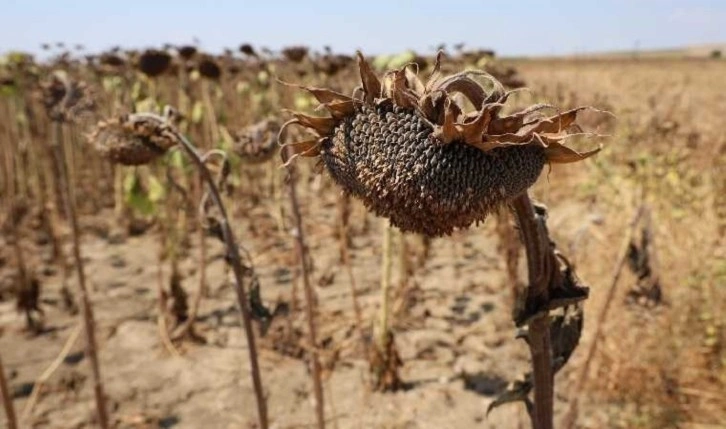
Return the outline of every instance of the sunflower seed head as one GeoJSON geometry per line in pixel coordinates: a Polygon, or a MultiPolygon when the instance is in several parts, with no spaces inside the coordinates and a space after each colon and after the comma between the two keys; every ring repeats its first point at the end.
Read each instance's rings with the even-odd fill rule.
{"type": "Polygon", "coordinates": [[[278,149],[277,141],[277,137],[280,130],[280,123],[273,119],[266,119],[257,123],[251,125],[237,132],[234,137],[233,150],[236,155],[245,160],[251,163],[260,163],[265,162],[272,158],[278,149]]]}
{"type": "Polygon", "coordinates": [[[380,80],[360,53],[357,58],[362,84],[352,97],[321,88],[302,87],[314,96],[330,113],[331,117],[313,117],[298,113],[281,128],[298,124],[315,135],[312,139],[291,143],[293,158],[299,156],[319,157],[334,180],[347,192],[361,199],[367,207],[377,214],[389,218],[391,223],[403,230],[434,236],[449,234],[456,228],[465,228],[486,218],[489,213],[518,195],[534,184],[546,163],[561,163],[579,161],[596,153],[599,148],[582,154],[564,146],[561,142],[577,128],[576,117],[581,108],[545,117],[540,112],[551,106],[539,105],[505,116],[500,113],[510,95],[497,80],[483,72],[471,71],[445,76],[441,72],[441,53],[437,56],[431,76],[425,83],[418,78],[415,63],[386,72],[380,80]],[[480,83],[481,78],[490,81],[489,87],[480,83]]]}
{"type": "Polygon", "coordinates": [[[124,165],[139,165],[148,164],[163,154],[170,148],[177,144],[177,138],[171,127],[164,118],[153,115],[125,115],[120,117],[99,122],[88,138],[99,153],[114,163],[124,165]]]}
{"type": "Polygon", "coordinates": [[[41,94],[42,102],[50,119],[57,122],[72,122],[79,119],[85,115],[91,113],[95,108],[95,103],[90,90],[85,83],[71,79],[65,71],[57,71],[52,73],[49,79],[41,83],[41,94]]]}

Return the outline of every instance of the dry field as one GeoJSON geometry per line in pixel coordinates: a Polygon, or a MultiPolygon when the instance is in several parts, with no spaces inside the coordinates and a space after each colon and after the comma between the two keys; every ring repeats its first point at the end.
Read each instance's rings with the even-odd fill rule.
{"type": "MultiPolygon", "coordinates": [[[[356,199],[347,204],[326,174],[317,174],[315,161],[298,159],[298,190],[316,309],[317,346],[309,343],[304,281],[295,247],[292,212],[276,147],[265,151],[266,139],[246,138],[242,130],[266,118],[281,123],[290,118],[281,109],[311,110],[312,99],[274,79],[330,87],[348,94],[359,81],[349,57],[293,52],[280,56],[231,53],[218,57],[172,55],[171,64],[150,64],[143,74],[139,54],[114,53],[88,61],[62,57],[39,65],[16,55],[0,65],[0,356],[20,428],[94,428],[94,385],[84,336],[70,216],[64,206],[63,164],[78,213],[81,257],[94,316],[100,367],[113,428],[256,428],[255,394],[249,376],[249,356],[224,248],[212,231],[201,227],[197,208],[202,192],[195,172],[176,150],[150,166],[115,167],[96,153],[84,137],[98,120],[133,111],[158,111],[167,103],[180,111],[179,129],[201,150],[220,148],[227,152],[232,169],[223,188],[233,228],[259,278],[259,299],[251,293],[260,368],[272,428],[317,428],[309,357],[318,350],[328,428],[529,428],[525,407],[516,401],[486,412],[493,400],[529,367],[529,354],[512,321],[513,284],[525,282],[524,263],[513,269],[512,243],[517,241],[505,216],[492,217],[480,226],[432,240],[392,230],[389,258],[385,258],[386,221],[368,213],[356,199]],[[381,279],[390,260],[389,324],[401,364],[396,391],[373,390],[368,350],[381,304],[381,279]],[[93,108],[53,123],[53,70],[63,70],[71,81],[83,83],[93,108]]],[[[588,104],[614,113],[616,120],[584,116],[585,124],[611,133],[601,154],[577,164],[546,168],[531,194],[549,207],[549,232],[590,289],[581,343],[556,380],[555,417],[563,423],[577,401],[577,428],[726,428],[726,158],[726,138],[720,128],[726,119],[726,61],[715,59],[593,59],[489,61],[485,66],[507,84],[531,88],[514,96],[514,104],[551,103],[565,109],[588,104]]],[[[457,56],[444,64],[451,72],[472,66],[478,58],[457,56]]],[[[432,58],[416,58],[426,75],[432,58]]]]}

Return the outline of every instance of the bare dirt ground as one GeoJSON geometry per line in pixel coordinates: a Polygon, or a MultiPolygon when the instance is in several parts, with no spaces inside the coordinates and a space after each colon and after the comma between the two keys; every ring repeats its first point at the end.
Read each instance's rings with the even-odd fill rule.
{"type": "MultiPolygon", "coordinates": [[[[322,227],[311,228],[310,247],[315,259],[315,280],[319,300],[322,342],[334,345],[337,350],[327,350],[326,405],[330,427],[357,428],[526,427],[523,410],[519,405],[504,406],[486,418],[486,406],[505,385],[527,367],[527,348],[515,340],[502,268],[492,233],[481,231],[433,242],[430,259],[417,272],[406,301],[410,306],[405,316],[398,319],[396,340],[404,363],[402,374],[408,388],[397,393],[372,393],[368,387],[367,364],[359,344],[345,271],[338,261],[338,240],[322,227]]],[[[93,289],[93,299],[100,341],[102,370],[117,427],[245,427],[255,420],[254,398],[247,372],[246,345],[234,305],[234,293],[226,279],[221,247],[210,240],[208,276],[209,290],[202,303],[198,331],[207,344],[184,342],[182,357],[172,357],[162,345],[156,323],[157,244],[150,234],[111,244],[107,239],[87,233],[84,243],[84,256],[93,289]]],[[[299,339],[303,325],[302,311],[276,318],[261,345],[262,372],[275,428],[312,427],[314,422],[310,379],[299,339]],[[289,321],[294,329],[288,340],[283,332],[289,321]]],[[[59,273],[42,278],[46,325],[44,334],[34,337],[22,332],[23,318],[16,313],[12,302],[1,303],[0,316],[4,328],[0,343],[16,396],[15,405],[23,413],[32,381],[53,361],[78,325],[78,319],[60,310],[59,273]]],[[[74,428],[92,425],[92,389],[84,366],[82,337],[77,340],[70,354],[44,387],[29,423],[38,428],[74,428]]],[[[378,299],[380,249],[381,220],[370,218],[372,234],[353,239],[354,271],[366,318],[373,318],[378,299]]],[[[267,234],[247,242],[250,251],[257,256],[265,302],[290,304],[293,289],[291,267],[261,262],[274,257],[274,253],[290,254],[289,244],[267,234]],[[262,254],[258,253],[264,246],[272,246],[262,254]]],[[[193,256],[182,265],[187,289],[193,290],[199,279],[193,256]]]]}

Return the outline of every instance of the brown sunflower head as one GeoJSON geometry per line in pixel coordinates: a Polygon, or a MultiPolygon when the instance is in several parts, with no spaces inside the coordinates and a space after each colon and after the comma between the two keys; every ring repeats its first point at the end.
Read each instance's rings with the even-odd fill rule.
{"type": "Polygon", "coordinates": [[[40,91],[42,102],[49,117],[52,121],[59,122],[73,122],[93,112],[96,107],[92,92],[85,82],[72,79],[67,72],[60,70],[56,70],[45,80],[40,83],[40,91]]]}
{"type": "Polygon", "coordinates": [[[185,60],[191,60],[197,53],[197,49],[195,46],[189,45],[185,45],[177,47],[177,51],[180,57],[184,59],[185,60]]]}
{"type": "Polygon", "coordinates": [[[155,77],[159,76],[169,69],[171,62],[171,56],[167,52],[153,49],[150,49],[143,52],[138,59],[138,68],[146,75],[150,77],[155,77]]]}
{"type": "Polygon", "coordinates": [[[291,46],[289,47],[283,48],[282,53],[286,59],[292,62],[299,63],[307,57],[309,49],[305,46],[291,46]]]}
{"type": "Polygon", "coordinates": [[[234,137],[233,151],[241,158],[251,163],[262,163],[267,161],[272,158],[278,149],[277,141],[280,130],[280,123],[274,119],[266,119],[257,123],[250,125],[236,133],[234,137]]]}
{"type": "Polygon", "coordinates": [[[252,56],[256,57],[257,55],[256,51],[255,50],[251,44],[245,43],[241,45],[240,44],[239,51],[242,53],[248,56],[252,56]]]}
{"type": "Polygon", "coordinates": [[[511,92],[505,92],[500,83],[483,72],[471,71],[445,76],[440,73],[441,53],[437,57],[432,74],[426,83],[420,80],[411,65],[386,72],[380,80],[359,52],[357,58],[362,83],[350,97],[327,89],[305,87],[329,113],[330,117],[313,117],[298,113],[282,127],[281,132],[289,125],[299,125],[313,133],[312,139],[289,144],[287,162],[298,156],[317,156],[335,181],[347,192],[361,199],[368,208],[404,231],[411,231],[433,236],[449,234],[456,228],[464,228],[484,220],[488,214],[532,186],[547,163],[564,163],[582,160],[598,152],[600,148],[581,153],[564,146],[562,141],[570,134],[580,131],[575,121],[580,108],[546,117],[540,112],[552,106],[536,105],[509,115],[501,114],[511,92]],[[487,78],[494,89],[487,90],[476,78],[487,78]]]}
{"type": "Polygon", "coordinates": [[[94,130],[87,136],[90,143],[92,143],[100,154],[116,164],[127,165],[139,165],[148,164],[163,154],[169,149],[177,144],[178,140],[169,121],[170,113],[166,117],[150,114],[129,114],[99,122],[94,130]]]}
{"type": "Polygon", "coordinates": [[[120,68],[124,66],[126,62],[122,57],[115,53],[110,52],[102,53],[98,59],[99,64],[106,67],[111,68],[120,68]]]}
{"type": "Polygon", "coordinates": [[[221,75],[222,71],[220,66],[214,58],[210,56],[204,56],[199,62],[197,67],[200,75],[208,79],[215,80],[219,79],[221,75]]]}

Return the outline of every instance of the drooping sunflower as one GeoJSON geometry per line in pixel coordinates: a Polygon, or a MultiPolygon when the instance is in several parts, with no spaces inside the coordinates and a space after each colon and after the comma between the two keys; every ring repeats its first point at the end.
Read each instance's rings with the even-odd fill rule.
{"type": "Polygon", "coordinates": [[[280,129],[280,122],[274,119],[269,118],[250,125],[234,133],[233,152],[246,161],[253,164],[264,163],[272,158],[279,148],[277,144],[278,136],[280,129]]]}
{"type": "Polygon", "coordinates": [[[501,113],[512,91],[506,92],[500,83],[483,71],[466,71],[448,76],[441,74],[441,53],[437,56],[432,74],[424,84],[412,64],[386,72],[379,80],[360,51],[356,57],[362,84],[354,90],[352,97],[327,89],[298,86],[313,95],[331,115],[327,117],[314,117],[291,111],[294,117],[283,125],[281,133],[290,125],[299,125],[315,136],[309,140],[282,144],[291,148],[284,159],[289,162],[298,156],[319,157],[326,170],[343,190],[362,200],[368,208],[402,230],[422,233],[429,236],[439,236],[484,220],[495,209],[523,192],[535,183],[545,164],[578,162],[598,152],[601,147],[582,153],[565,146],[563,140],[570,135],[583,132],[576,123],[577,113],[586,108],[577,108],[548,117],[541,112],[553,106],[538,104],[508,115],[501,113]],[[480,78],[491,81],[492,89],[487,90],[480,78]]]}
{"type": "Polygon", "coordinates": [[[130,166],[142,165],[147,164],[161,156],[178,142],[169,123],[173,112],[168,110],[164,117],[150,114],[129,114],[99,122],[93,130],[87,136],[88,141],[93,144],[98,152],[113,163],[130,166]]]}

